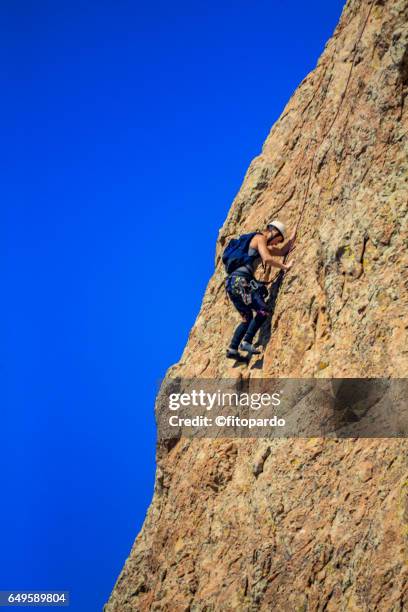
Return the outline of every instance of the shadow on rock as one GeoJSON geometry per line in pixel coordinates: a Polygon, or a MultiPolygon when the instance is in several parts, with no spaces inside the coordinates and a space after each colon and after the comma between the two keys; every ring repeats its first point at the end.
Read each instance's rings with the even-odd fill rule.
{"type": "MultiPolygon", "coordinates": [[[[277,276],[276,280],[272,284],[270,288],[268,297],[266,301],[268,307],[269,315],[267,319],[260,329],[257,345],[262,347],[264,352],[269,343],[272,333],[272,322],[276,306],[278,295],[283,281],[284,275],[283,271],[280,271],[277,276]]],[[[263,367],[264,358],[262,355],[252,366],[253,369],[262,369],[263,367]]]]}

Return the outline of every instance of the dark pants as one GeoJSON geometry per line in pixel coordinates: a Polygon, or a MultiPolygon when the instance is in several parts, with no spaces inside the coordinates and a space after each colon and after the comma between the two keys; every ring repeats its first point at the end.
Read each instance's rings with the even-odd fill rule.
{"type": "Polygon", "coordinates": [[[245,277],[232,274],[227,278],[226,285],[226,290],[231,301],[244,320],[239,324],[235,331],[230,344],[230,348],[237,350],[241,341],[244,340],[251,344],[255,335],[265,321],[268,315],[268,308],[259,290],[252,290],[250,284],[250,278],[245,277]],[[252,315],[255,310],[255,317],[252,315]]]}

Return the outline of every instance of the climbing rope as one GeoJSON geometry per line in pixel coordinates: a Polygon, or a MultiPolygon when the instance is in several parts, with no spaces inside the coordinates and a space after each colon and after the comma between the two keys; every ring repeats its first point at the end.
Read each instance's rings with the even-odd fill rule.
{"type": "MultiPolygon", "coordinates": [[[[373,8],[374,0],[372,0],[354,46],[354,51],[351,65],[344,89],[341,95],[337,109],[326,132],[319,142],[315,141],[315,146],[309,168],[304,196],[300,205],[294,232],[294,238],[287,252],[284,257],[283,262],[285,263],[295,248],[295,243],[299,227],[302,221],[308,200],[313,170],[317,154],[323,144],[328,137],[336,122],[339,115],[350,83],[353,70],[355,65],[358,49],[373,8]]],[[[272,284],[269,300],[269,304],[272,305],[271,311],[273,317],[279,295],[285,280],[285,273],[281,269],[271,281],[263,281],[256,279],[257,283],[265,285],[272,284]]],[[[305,156],[306,152],[302,155],[302,161],[305,156]]],[[[278,209],[279,212],[283,207],[282,205],[278,209]]],[[[306,107],[310,105],[310,100],[306,107]]]]}
{"type": "MultiPolygon", "coordinates": [[[[305,193],[300,209],[294,233],[294,239],[283,261],[285,263],[293,249],[298,229],[304,213],[308,199],[313,167],[317,153],[320,148],[329,135],[338,117],[351,80],[351,77],[357,55],[358,48],[372,11],[374,0],[371,1],[370,6],[354,47],[354,52],[352,62],[344,90],[343,90],[337,110],[326,133],[323,137],[320,142],[315,148],[310,165],[305,193]]],[[[277,299],[283,284],[283,279],[278,286],[275,298],[276,301],[277,299]]],[[[281,273],[280,271],[271,282],[275,282],[281,273]]]]}

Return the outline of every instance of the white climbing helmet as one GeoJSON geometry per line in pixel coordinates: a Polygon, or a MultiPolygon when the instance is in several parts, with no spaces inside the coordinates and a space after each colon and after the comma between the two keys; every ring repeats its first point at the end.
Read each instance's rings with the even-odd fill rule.
{"type": "Polygon", "coordinates": [[[286,228],[284,224],[278,220],[274,220],[270,222],[269,222],[267,226],[268,228],[273,227],[279,231],[285,241],[286,237],[286,228]]]}

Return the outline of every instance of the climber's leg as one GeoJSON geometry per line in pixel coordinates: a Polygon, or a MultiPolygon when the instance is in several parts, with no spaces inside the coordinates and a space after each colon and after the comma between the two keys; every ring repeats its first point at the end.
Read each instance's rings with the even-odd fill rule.
{"type": "Polygon", "coordinates": [[[238,358],[239,356],[238,350],[239,345],[247,330],[253,318],[252,310],[248,303],[251,299],[250,293],[248,290],[248,285],[247,280],[242,277],[236,276],[237,277],[232,276],[228,278],[226,286],[227,293],[234,306],[241,316],[243,321],[236,328],[227,351],[227,357],[232,358],[238,358]]]}
{"type": "Polygon", "coordinates": [[[252,312],[249,308],[248,311],[242,314],[243,321],[238,325],[234,333],[230,343],[230,350],[238,352],[238,348],[240,343],[247,331],[249,327],[252,323],[252,312]]]}
{"type": "Polygon", "coordinates": [[[248,326],[247,330],[244,334],[243,340],[241,343],[240,347],[242,350],[256,354],[261,353],[252,344],[253,338],[267,318],[267,313],[262,312],[258,312],[255,317],[248,326]]]}
{"type": "Polygon", "coordinates": [[[243,350],[253,354],[259,354],[260,352],[252,344],[255,335],[267,318],[268,316],[267,306],[262,297],[256,292],[253,295],[253,301],[252,305],[256,312],[256,316],[250,323],[243,337],[240,347],[243,350]]]}

